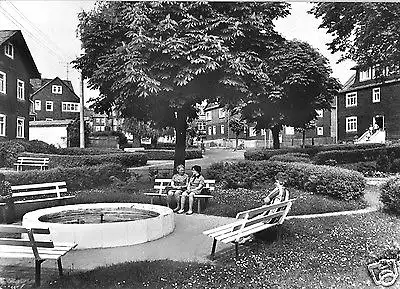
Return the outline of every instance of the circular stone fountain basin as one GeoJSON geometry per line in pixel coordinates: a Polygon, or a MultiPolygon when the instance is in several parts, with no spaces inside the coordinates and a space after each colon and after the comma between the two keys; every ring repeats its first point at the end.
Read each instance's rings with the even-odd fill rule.
{"type": "MultiPolygon", "coordinates": [[[[170,208],[156,205],[132,203],[98,203],[94,204],[83,204],[53,207],[34,211],[28,213],[23,216],[22,225],[29,228],[50,228],[51,238],[55,243],[72,242],[78,244],[77,249],[98,248],[102,248],[134,245],[158,239],[171,233],[175,227],[175,223],[173,211],[170,208]]],[[[35,235],[45,239],[47,236],[35,235]]]]}

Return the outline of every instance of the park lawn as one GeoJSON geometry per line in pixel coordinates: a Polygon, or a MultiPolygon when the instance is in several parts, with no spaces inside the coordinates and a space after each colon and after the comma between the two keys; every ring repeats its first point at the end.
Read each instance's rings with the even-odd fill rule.
{"type": "Polygon", "coordinates": [[[75,272],[62,279],[58,279],[43,285],[43,288],[159,288],[376,288],[367,272],[366,265],[372,261],[372,254],[380,255],[392,241],[399,240],[398,233],[400,229],[399,218],[379,212],[374,213],[324,218],[296,220],[289,220],[284,223],[282,241],[275,242],[259,239],[247,246],[240,246],[240,257],[236,260],[233,250],[217,255],[217,260],[213,263],[189,263],[164,260],[160,261],[128,263],[99,268],[86,272],[75,272]]]}

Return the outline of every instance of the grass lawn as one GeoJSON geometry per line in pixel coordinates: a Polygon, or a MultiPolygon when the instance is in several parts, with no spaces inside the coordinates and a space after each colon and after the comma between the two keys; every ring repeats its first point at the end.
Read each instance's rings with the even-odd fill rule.
{"type": "Polygon", "coordinates": [[[363,215],[359,215],[303,220],[292,220],[285,222],[281,243],[267,241],[266,235],[247,246],[240,246],[240,258],[235,260],[233,252],[218,257],[214,263],[204,264],[163,261],[128,263],[97,269],[82,273],[74,273],[64,279],[55,280],[50,284],[44,284],[43,288],[180,288],[376,288],[367,272],[366,266],[372,259],[373,254],[380,255],[392,241],[399,240],[398,233],[400,229],[399,218],[379,212],[363,215]]]}

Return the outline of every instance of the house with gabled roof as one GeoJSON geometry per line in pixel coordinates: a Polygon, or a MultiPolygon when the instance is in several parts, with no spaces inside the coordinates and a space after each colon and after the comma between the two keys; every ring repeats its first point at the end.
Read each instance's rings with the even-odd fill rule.
{"type": "Polygon", "coordinates": [[[32,87],[29,80],[41,77],[30,51],[20,30],[0,30],[0,139],[8,140],[9,139],[29,139],[29,119],[31,102],[29,97],[32,91],[32,87]]]}
{"type": "Polygon", "coordinates": [[[34,91],[31,97],[34,104],[35,118],[36,121],[40,121],[45,120],[49,121],[56,120],[62,120],[75,119],[79,117],[80,107],[80,99],[74,91],[71,81],[67,80],[63,80],[56,76],[54,79],[36,79],[31,81],[34,91]]]}

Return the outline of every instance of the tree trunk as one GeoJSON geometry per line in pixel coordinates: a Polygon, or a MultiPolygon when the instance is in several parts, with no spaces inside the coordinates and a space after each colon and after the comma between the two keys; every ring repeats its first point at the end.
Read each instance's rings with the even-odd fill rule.
{"type": "Polygon", "coordinates": [[[302,148],[306,147],[305,146],[306,138],[306,129],[303,129],[302,132],[302,148]]]}
{"type": "Polygon", "coordinates": [[[279,149],[280,147],[279,137],[279,133],[281,129],[279,125],[276,125],[271,128],[271,129],[273,140],[273,148],[275,149],[279,149]]]}
{"type": "Polygon", "coordinates": [[[238,140],[239,134],[236,134],[236,136],[235,141],[236,139],[235,150],[239,149],[238,148],[238,140]]]}
{"type": "Polygon", "coordinates": [[[175,127],[176,133],[175,157],[174,162],[174,172],[176,172],[176,167],[181,164],[185,165],[185,160],[186,138],[187,122],[186,117],[187,119],[186,111],[183,109],[181,109],[177,111],[177,115],[175,127]]]}

